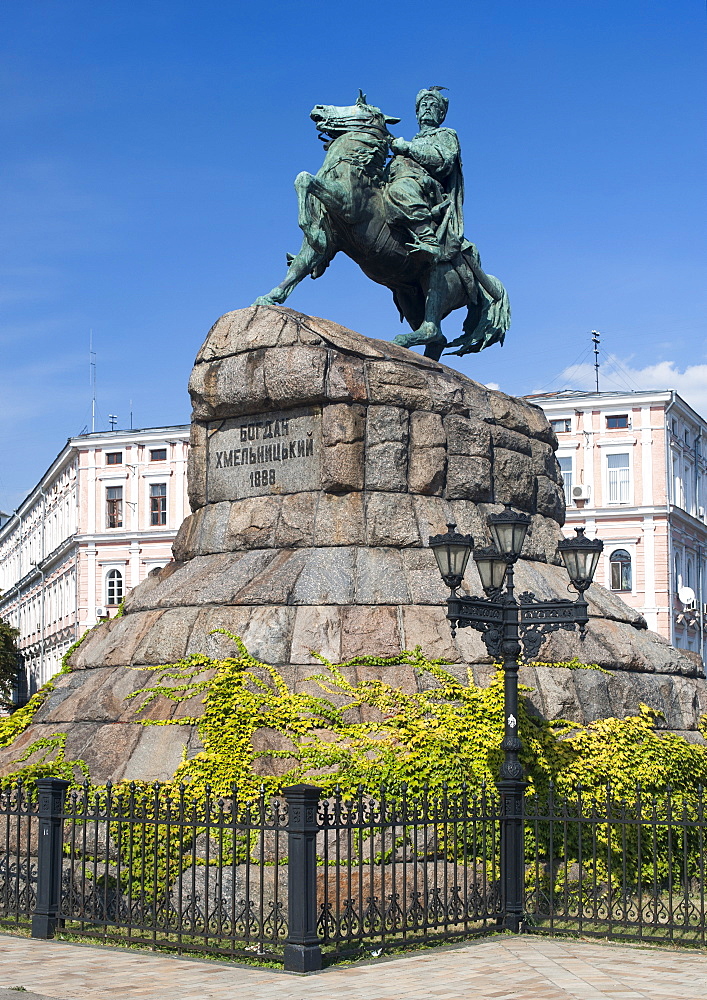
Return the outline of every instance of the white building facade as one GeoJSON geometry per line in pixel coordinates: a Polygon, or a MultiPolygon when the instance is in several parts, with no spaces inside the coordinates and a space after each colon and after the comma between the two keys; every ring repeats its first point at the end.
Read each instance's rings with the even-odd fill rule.
{"type": "Polygon", "coordinates": [[[61,658],[70,645],[101,618],[115,615],[126,592],[144,579],[152,569],[163,566],[171,559],[171,544],[182,521],[189,512],[186,477],[189,425],[137,430],[90,433],[70,439],[44,476],[12,515],[5,515],[0,527],[0,616],[19,630],[18,644],[25,673],[26,695],[30,695],[60,668],[61,658]]]}
{"type": "Polygon", "coordinates": [[[557,456],[564,479],[567,504],[566,534],[583,524],[589,536],[599,535],[604,542],[604,554],[595,579],[644,614],[649,628],[662,634],[676,646],[707,656],[707,565],[707,422],[674,391],[660,391],[591,393],[570,391],[526,397],[543,408],[558,438],[557,456]]]}

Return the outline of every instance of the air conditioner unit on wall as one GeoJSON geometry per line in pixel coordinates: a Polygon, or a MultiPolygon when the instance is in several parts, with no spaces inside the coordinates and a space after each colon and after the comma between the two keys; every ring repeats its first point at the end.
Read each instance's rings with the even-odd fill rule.
{"type": "Polygon", "coordinates": [[[573,500],[588,500],[590,496],[590,487],[585,484],[578,484],[573,486],[571,492],[573,500]]]}
{"type": "Polygon", "coordinates": [[[110,616],[106,608],[100,606],[95,608],[95,614],[96,618],[105,618],[110,616]]]}

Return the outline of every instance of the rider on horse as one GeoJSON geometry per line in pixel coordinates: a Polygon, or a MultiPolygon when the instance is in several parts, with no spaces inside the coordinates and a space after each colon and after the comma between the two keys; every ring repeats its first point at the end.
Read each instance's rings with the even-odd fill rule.
{"type": "Polygon", "coordinates": [[[439,91],[444,88],[430,87],[419,92],[416,99],[416,114],[420,130],[412,140],[395,139],[390,143],[394,156],[389,169],[389,182],[386,189],[390,224],[405,229],[412,235],[410,250],[424,252],[434,261],[449,259],[459,252],[463,236],[463,183],[459,142],[456,131],[441,126],[446,116],[449,101],[439,91]]]}

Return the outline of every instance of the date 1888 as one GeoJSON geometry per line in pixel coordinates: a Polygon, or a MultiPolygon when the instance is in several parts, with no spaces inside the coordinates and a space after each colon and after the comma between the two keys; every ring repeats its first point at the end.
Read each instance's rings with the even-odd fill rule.
{"type": "Polygon", "coordinates": [[[250,473],[250,488],[271,485],[275,485],[275,468],[267,469],[252,471],[250,473]]]}

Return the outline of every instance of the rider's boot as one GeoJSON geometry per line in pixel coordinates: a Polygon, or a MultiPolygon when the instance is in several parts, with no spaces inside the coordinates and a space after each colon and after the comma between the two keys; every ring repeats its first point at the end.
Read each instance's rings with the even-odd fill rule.
{"type": "Polygon", "coordinates": [[[434,229],[428,221],[412,224],[410,227],[412,237],[412,241],[408,246],[410,252],[419,252],[425,254],[430,261],[435,262],[439,260],[442,255],[442,249],[438,240],[434,229]]]}

